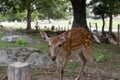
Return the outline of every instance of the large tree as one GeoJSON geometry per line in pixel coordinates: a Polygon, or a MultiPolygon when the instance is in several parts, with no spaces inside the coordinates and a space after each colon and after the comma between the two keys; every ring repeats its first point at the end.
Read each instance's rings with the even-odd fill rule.
{"type": "Polygon", "coordinates": [[[93,1],[89,1],[91,2],[87,5],[92,8],[92,13],[93,11],[94,15],[99,15],[102,19],[103,24],[102,27],[102,33],[104,32],[105,22],[105,18],[104,20],[106,13],[107,8],[108,10],[107,5],[108,4],[106,4],[101,0],[102,1],[98,3],[100,4],[96,3],[99,1],[95,0],[91,0],[93,1]]]}
{"type": "Polygon", "coordinates": [[[18,1],[19,8],[17,8],[21,11],[26,10],[27,12],[27,28],[25,29],[30,30],[31,28],[31,22],[32,18],[31,20],[32,16],[32,13],[35,12],[35,11],[40,9],[44,7],[48,7],[49,6],[50,8],[52,3],[53,5],[54,0],[50,0],[48,4],[47,2],[49,1],[47,0],[19,0],[19,3],[18,1]],[[22,6],[21,7],[21,5],[22,5],[22,6]]]}
{"type": "Polygon", "coordinates": [[[73,10],[73,14],[74,20],[73,18],[73,23],[72,27],[83,27],[87,29],[88,29],[86,19],[86,0],[70,0],[72,4],[73,10]]]}
{"type": "Polygon", "coordinates": [[[100,15],[102,19],[103,24],[102,27],[102,33],[104,32],[105,22],[105,18],[104,20],[105,15],[105,11],[103,11],[107,8],[103,6],[105,5],[99,4],[98,6],[93,8],[93,11],[95,15],[100,15]]]}
{"type": "Polygon", "coordinates": [[[113,15],[116,15],[120,13],[120,0],[107,0],[108,2],[107,1],[108,7],[108,8],[106,12],[108,15],[110,19],[109,20],[109,31],[111,35],[112,32],[112,27],[113,19],[113,15]]]}
{"type": "Polygon", "coordinates": [[[112,23],[113,17],[111,16],[116,15],[120,13],[120,1],[118,0],[92,0],[90,3],[91,7],[92,5],[93,11],[94,13],[98,15],[101,15],[104,19],[103,15],[106,14],[107,14],[107,15],[109,18],[109,31],[111,35],[112,31],[112,23]]]}
{"type": "Polygon", "coordinates": [[[68,7],[69,2],[66,0],[56,0],[58,1],[55,0],[53,3],[55,4],[48,3],[50,4],[46,6],[46,4],[44,8],[43,6],[39,11],[41,13],[43,13],[47,18],[48,16],[48,20],[50,18],[57,19],[61,19],[62,17],[62,19],[67,17],[68,16],[66,10],[68,7]],[[51,8],[51,6],[52,6],[52,7],[51,8]]]}
{"type": "Polygon", "coordinates": [[[12,12],[17,13],[19,12],[20,13],[24,11],[28,12],[27,13],[27,18],[26,16],[27,22],[27,28],[25,29],[31,29],[31,16],[34,10],[36,10],[36,9],[41,7],[36,5],[40,4],[41,1],[37,0],[2,0],[2,4],[3,2],[6,7],[7,5],[6,9],[7,7],[10,8],[5,11],[8,12],[14,13],[12,12]]]}
{"type": "Polygon", "coordinates": [[[27,12],[26,18],[27,24],[27,28],[25,29],[30,30],[31,28],[31,22],[32,18],[31,20],[32,16],[32,13],[38,10],[43,8],[44,7],[48,7],[48,10],[52,5],[52,3],[53,5],[55,0],[3,0],[1,1],[2,3],[3,4],[7,7],[5,8],[10,8],[6,10],[8,11],[6,12],[10,12],[19,13],[17,12],[21,13],[25,11],[27,12]]]}
{"type": "Polygon", "coordinates": [[[65,17],[66,13],[65,14],[67,7],[66,2],[69,2],[65,0],[57,0],[59,1],[53,0],[3,0],[0,2],[4,3],[5,6],[8,6],[6,8],[8,7],[10,9],[6,9],[10,12],[11,11],[17,13],[27,12],[26,13],[27,28],[25,29],[30,30],[31,28],[32,14],[35,16],[35,14],[33,14],[34,12],[38,14],[39,12],[39,14],[43,14],[43,16],[49,19],[50,18],[60,18],[65,17]]]}

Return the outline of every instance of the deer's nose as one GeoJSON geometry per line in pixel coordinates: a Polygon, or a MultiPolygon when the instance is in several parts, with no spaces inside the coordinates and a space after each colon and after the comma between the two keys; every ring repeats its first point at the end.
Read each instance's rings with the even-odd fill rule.
{"type": "Polygon", "coordinates": [[[53,62],[54,61],[56,60],[56,56],[53,56],[51,57],[53,62]]]}

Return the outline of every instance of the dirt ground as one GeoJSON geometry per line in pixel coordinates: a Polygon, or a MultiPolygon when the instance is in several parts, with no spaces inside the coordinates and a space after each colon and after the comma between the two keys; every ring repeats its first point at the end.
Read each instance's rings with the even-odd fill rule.
{"type": "MultiPolygon", "coordinates": [[[[97,65],[101,68],[99,68],[99,72],[101,77],[101,80],[120,80],[120,74],[119,69],[112,70],[108,67],[105,65],[101,63],[100,63],[97,65]]],[[[50,69],[50,71],[48,70],[41,70],[43,71],[41,75],[36,75],[36,78],[33,74],[34,78],[33,80],[59,80],[58,73],[56,70],[52,70],[54,68],[50,69]],[[51,69],[52,71],[51,73],[51,69]]],[[[82,78],[79,80],[98,80],[98,79],[95,69],[93,68],[94,67],[88,64],[89,65],[85,66],[84,71],[84,75],[80,77],[82,78]]],[[[76,69],[71,71],[72,72],[66,71],[65,72],[65,73],[63,77],[63,80],[75,80],[76,76],[77,77],[79,70],[80,69],[76,67],[76,69]]],[[[66,68],[65,70],[67,70],[66,68]]]]}

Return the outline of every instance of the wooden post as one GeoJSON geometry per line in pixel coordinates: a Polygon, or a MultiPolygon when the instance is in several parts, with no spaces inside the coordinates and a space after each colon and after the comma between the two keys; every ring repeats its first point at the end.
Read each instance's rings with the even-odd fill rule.
{"type": "Polygon", "coordinates": [[[95,23],[96,29],[96,34],[98,37],[98,28],[97,23],[95,23]]]}
{"type": "Polygon", "coordinates": [[[91,26],[91,22],[89,22],[89,29],[92,33],[91,26]]]}
{"type": "Polygon", "coordinates": [[[15,62],[11,64],[8,66],[8,80],[30,80],[30,74],[29,69],[30,71],[30,65],[27,63],[15,62]]]}
{"type": "Polygon", "coordinates": [[[58,27],[56,27],[56,31],[58,31],[58,27]]]}

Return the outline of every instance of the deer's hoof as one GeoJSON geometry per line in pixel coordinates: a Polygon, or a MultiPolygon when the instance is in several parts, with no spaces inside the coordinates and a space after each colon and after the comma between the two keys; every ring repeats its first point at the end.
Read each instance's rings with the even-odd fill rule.
{"type": "Polygon", "coordinates": [[[80,80],[80,78],[78,77],[76,78],[74,79],[76,80],[80,80]]]}

